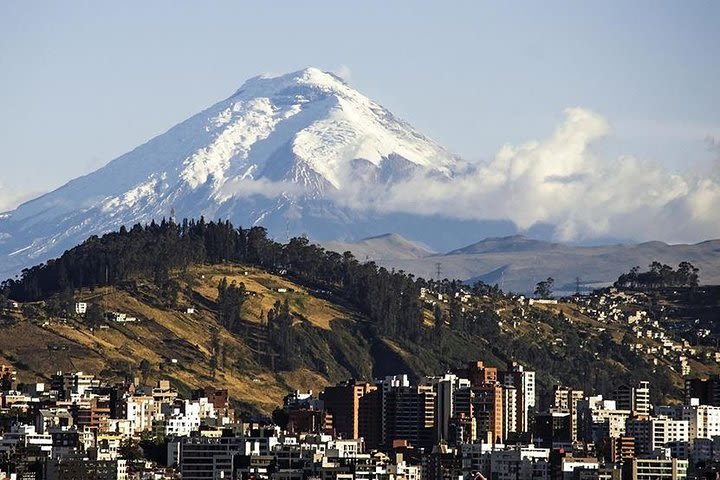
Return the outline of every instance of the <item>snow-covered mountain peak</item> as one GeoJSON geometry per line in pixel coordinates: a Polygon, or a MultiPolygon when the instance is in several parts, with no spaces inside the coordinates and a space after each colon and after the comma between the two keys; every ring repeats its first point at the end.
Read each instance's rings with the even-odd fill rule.
{"type": "Polygon", "coordinates": [[[277,95],[297,87],[304,87],[328,93],[334,93],[346,95],[351,95],[357,92],[350,87],[340,78],[332,73],[326,72],[314,67],[309,67],[302,70],[281,75],[271,75],[267,74],[255,77],[248,80],[236,91],[234,95],[251,96],[270,96],[277,95]]]}
{"type": "MultiPolygon", "coordinates": [[[[59,253],[89,236],[130,224],[169,216],[173,209],[178,217],[228,218],[240,224],[300,222],[311,213],[319,218],[332,217],[337,224],[353,223],[350,216],[335,204],[345,190],[353,192],[366,191],[368,186],[394,183],[416,174],[452,176],[458,162],[454,156],[335,75],[311,67],[284,75],[254,77],[232,95],[89,174],[74,180],[53,192],[25,203],[0,221],[0,272],[34,263],[59,253]],[[322,209],[310,213],[309,205],[317,205],[323,203],[322,209]]],[[[308,227],[299,232],[314,233],[308,227]]]]}

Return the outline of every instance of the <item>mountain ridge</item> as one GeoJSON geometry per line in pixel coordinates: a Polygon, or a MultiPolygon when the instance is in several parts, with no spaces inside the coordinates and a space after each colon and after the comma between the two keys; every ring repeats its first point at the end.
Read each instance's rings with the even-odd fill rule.
{"type": "MultiPolygon", "coordinates": [[[[702,284],[720,284],[720,239],[712,239],[692,244],[669,244],[662,242],[648,242],[623,244],[584,246],[551,242],[530,238],[524,235],[512,235],[500,237],[489,237],[446,253],[436,253],[425,256],[413,256],[399,248],[393,256],[374,257],[382,266],[407,271],[426,278],[435,278],[439,263],[443,278],[463,280],[471,284],[477,280],[492,284],[497,283],[506,290],[531,294],[537,282],[552,276],[558,289],[567,292],[574,291],[579,277],[583,289],[605,286],[613,283],[620,275],[637,265],[645,269],[653,260],[676,267],[681,261],[689,261],[701,269],[700,278],[702,284]]],[[[350,242],[341,245],[347,250],[365,253],[365,245],[350,242]]]]}

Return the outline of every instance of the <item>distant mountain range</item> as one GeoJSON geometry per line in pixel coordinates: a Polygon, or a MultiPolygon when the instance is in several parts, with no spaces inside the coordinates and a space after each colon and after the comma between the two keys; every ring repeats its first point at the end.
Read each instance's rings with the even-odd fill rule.
{"type": "Polygon", "coordinates": [[[681,244],[671,245],[661,242],[599,246],[577,246],[532,239],[519,235],[491,238],[445,253],[431,253],[421,245],[396,234],[388,234],[353,242],[327,242],[323,246],[338,251],[352,251],[358,258],[372,260],[379,264],[390,268],[401,269],[426,278],[436,278],[439,265],[442,278],[459,279],[469,282],[480,280],[490,284],[499,284],[504,290],[522,293],[532,293],[536,283],[551,276],[555,280],[556,290],[568,292],[575,291],[579,279],[581,289],[594,288],[611,284],[622,273],[637,265],[644,269],[655,260],[675,267],[682,261],[688,260],[700,269],[700,279],[702,284],[720,284],[720,240],[711,240],[692,245],[681,244]]]}

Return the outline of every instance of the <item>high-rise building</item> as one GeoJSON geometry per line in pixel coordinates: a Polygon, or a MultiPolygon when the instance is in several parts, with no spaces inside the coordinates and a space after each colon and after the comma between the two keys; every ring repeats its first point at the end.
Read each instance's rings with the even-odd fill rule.
{"type": "Polygon", "coordinates": [[[383,393],[382,389],[376,388],[368,392],[359,399],[359,413],[358,424],[359,436],[363,438],[366,448],[371,449],[379,448],[382,444],[382,417],[383,393]]]}
{"type": "Polygon", "coordinates": [[[502,386],[503,390],[503,439],[507,439],[510,433],[517,433],[518,421],[517,417],[518,413],[518,396],[517,389],[513,386],[507,386],[502,386]]]}
{"type": "Polygon", "coordinates": [[[622,435],[618,437],[610,439],[611,443],[610,457],[608,460],[614,463],[622,462],[631,459],[635,457],[635,438],[627,435],[622,435]]]}
{"type": "Polygon", "coordinates": [[[446,374],[443,376],[425,377],[423,384],[432,386],[436,394],[436,410],[435,414],[437,433],[436,440],[449,440],[449,428],[452,419],[460,413],[470,416],[470,381],[464,378],[460,378],[453,374],[446,374]]]}
{"type": "Polygon", "coordinates": [[[178,462],[183,479],[198,480],[208,480],[220,478],[232,478],[236,465],[236,460],[240,454],[246,453],[246,440],[240,437],[224,437],[218,438],[196,437],[186,437],[179,440],[178,462]]]}
{"type": "Polygon", "coordinates": [[[554,399],[552,407],[552,411],[570,413],[571,417],[571,441],[577,441],[578,438],[579,426],[578,403],[584,399],[584,392],[581,390],[575,390],[570,387],[555,385],[554,388],[554,399]]]}
{"type": "Polygon", "coordinates": [[[690,406],[692,398],[697,398],[700,405],[707,405],[720,407],[720,375],[714,375],[708,378],[694,378],[685,380],[685,404],[690,406]]]}
{"type": "Polygon", "coordinates": [[[628,419],[626,426],[627,435],[635,438],[635,453],[638,455],[651,455],[657,450],[663,448],[669,448],[673,457],[680,458],[687,458],[689,446],[689,422],[686,420],[676,420],[663,416],[654,418],[636,418],[628,419]]]}
{"type": "Polygon", "coordinates": [[[687,477],[688,460],[668,459],[634,458],[624,463],[622,478],[630,480],[683,480],[687,477]]]}
{"type": "Polygon", "coordinates": [[[488,443],[502,443],[504,440],[504,435],[503,428],[504,424],[503,417],[503,409],[504,391],[503,386],[496,382],[482,384],[472,389],[474,395],[472,399],[473,412],[476,422],[476,437],[488,443]]]}
{"type": "Polygon", "coordinates": [[[641,381],[637,386],[622,385],[614,392],[613,397],[617,405],[617,409],[622,410],[629,410],[636,415],[646,416],[650,414],[651,405],[650,402],[650,393],[649,382],[645,381],[641,381]]]}
{"type": "Polygon", "coordinates": [[[487,366],[481,361],[477,361],[475,362],[470,362],[465,370],[461,372],[461,377],[469,379],[472,387],[478,387],[484,384],[491,383],[498,381],[498,375],[497,368],[487,366]]]}
{"type": "Polygon", "coordinates": [[[417,447],[430,448],[435,442],[435,412],[436,394],[431,386],[409,386],[390,389],[385,396],[385,442],[389,445],[398,440],[405,440],[417,447]]]}
{"type": "Polygon", "coordinates": [[[566,412],[557,412],[551,411],[538,414],[535,427],[535,441],[541,446],[545,448],[554,448],[561,445],[570,444],[572,440],[571,439],[572,422],[570,413],[566,412]]]}
{"type": "Polygon", "coordinates": [[[359,420],[360,400],[363,396],[377,389],[377,386],[366,382],[358,382],[353,380],[348,382],[343,382],[335,386],[327,387],[321,395],[324,404],[324,408],[332,414],[333,422],[333,427],[337,435],[347,439],[354,439],[360,436],[359,420]]]}
{"type": "Polygon", "coordinates": [[[662,406],[656,407],[656,414],[666,415],[676,420],[684,420],[688,421],[689,427],[689,439],[691,442],[697,438],[713,439],[712,438],[720,435],[720,407],[705,405],[692,404],[694,405],[684,405],[662,406]]]}
{"type": "Polygon", "coordinates": [[[380,440],[382,445],[388,445],[392,444],[392,440],[388,435],[388,411],[387,400],[391,391],[401,387],[410,387],[410,382],[408,376],[405,374],[400,375],[386,376],[378,385],[382,392],[381,395],[381,417],[380,440]]]}
{"type": "Polygon", "coordinates": [[[525,370],[523,366],[515,362],[510,362],[507,367],[507,371],[502,373],[502,383],[506,386],[511,387],[515,387],[517,394],[516,413],[515,418],[516,424],[514,432],[529,432],[529,411],[536,406],[535,372],[531,371],[525,370]]]}

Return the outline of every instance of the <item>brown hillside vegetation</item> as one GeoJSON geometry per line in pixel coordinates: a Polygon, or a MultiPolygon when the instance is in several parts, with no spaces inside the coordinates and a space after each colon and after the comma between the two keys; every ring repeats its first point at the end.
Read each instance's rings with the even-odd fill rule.
{"type": "Polygon", "coordinates": [[[229,389],[231,397],[243,404],[256,407],[266,413],[282,402],[282,397],[292,390],[320,389],[331,380],[307,369],[276,373],[268,372],[255,363],[252,343],[221,328],[216,319],[213,304],[217,297],[217,285],[221,278],[244,283],[252,294],[244,306],[243,320],[260,324],[275,302],[287,298],[292,311],[319,328],[329,329],[332,319],[353,319],[356,315],[329,302],[313,296],[306,290],[281,277],[243,266],[198,266],[177,277],[181,282],[180,309],[170,310],[162,307],[150,288],[138,285],[139,294],[133,295],[122,289],[113,287],[76,293],[78,299],[100,303],[105,310],[122,312],[138,318],[137,322],[121,323],[109,322],[93,332],[82,323],[82,319],[52,320],[25,318],[21,315],[15,315],[3,325],[0,337],[0,362],[15,364],[21,381],[31,382],[59,371],[81,370],[107,378],[120,379],[125,372],[139,376],[139,362],[145,358],[154,367],[148,381],[169,377],[182,389],[186,390],[208,384],[224,385],[229,389]],[[213,327],[217,328],[223,352],[214,380],[210,369],[211,333],[213,327]],[[194,314],[184,313],[187,306],[195,307],[194,314]],[[277,290],[286,289],[286,294],[277,290]]]}

